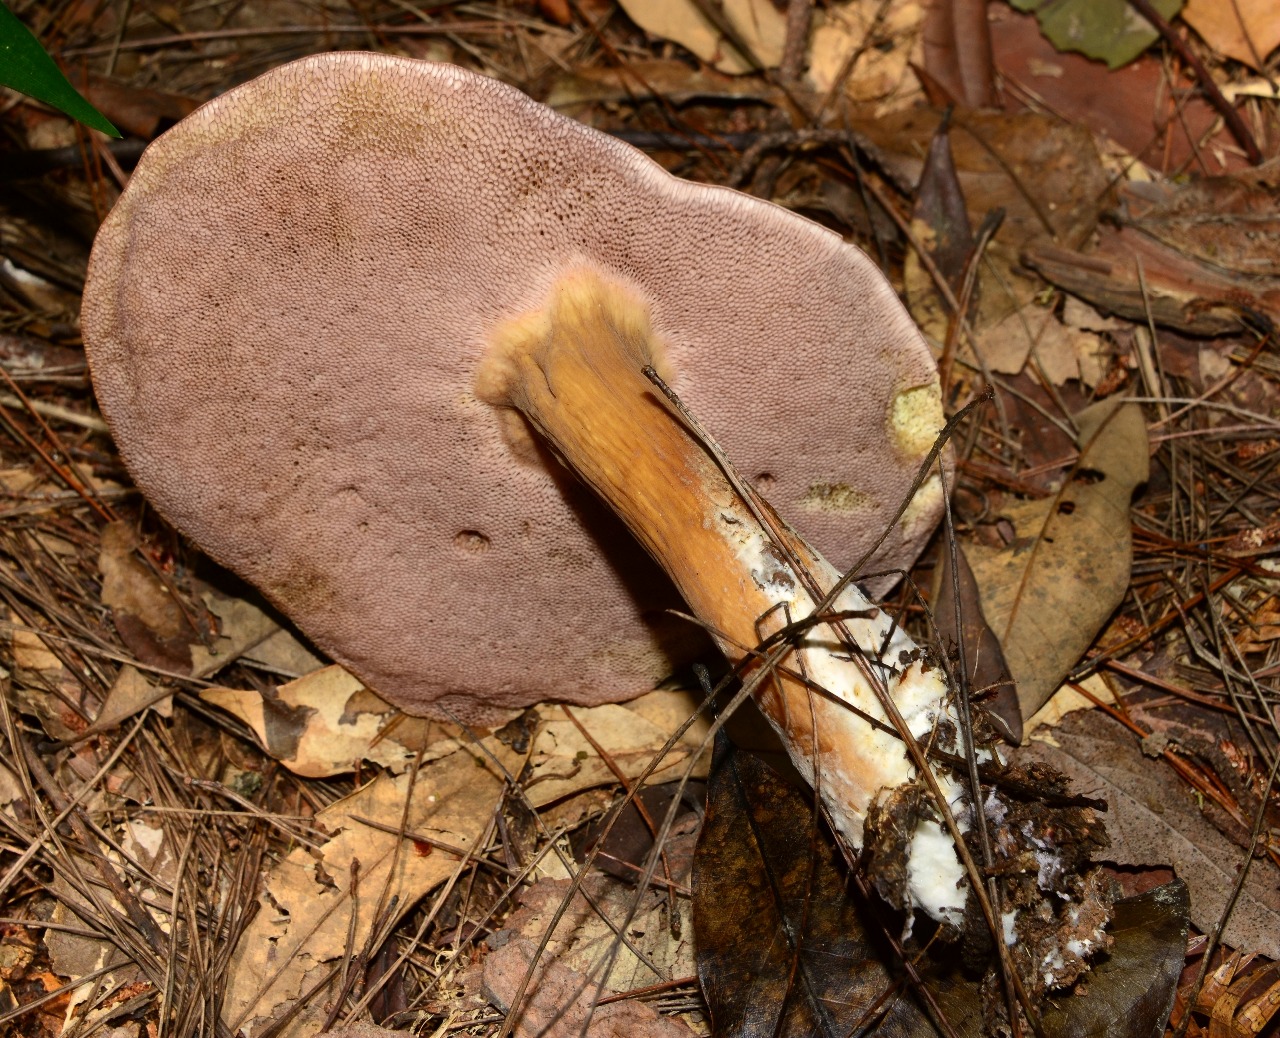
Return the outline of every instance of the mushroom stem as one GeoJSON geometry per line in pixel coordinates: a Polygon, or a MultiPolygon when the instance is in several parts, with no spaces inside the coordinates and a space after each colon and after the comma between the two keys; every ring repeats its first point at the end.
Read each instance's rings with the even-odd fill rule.
{"type": "MultiPolygon", "coordinates": [[[[646,308],[630,291],[587,269],[562,276],[544,308],[497,329],[481,377],[480,396],[518,410],[567,465],[611,506],[670,577],[730,660],[751,671],[753,647],[792,623],[784,664],[758,686],[756,701],[784,740],[794,764],[814,786],[835,829],[853,849],[862,847],[867,812],[896,790],[915,786],[918,775],[881,702],[886,689],[912,738],[926,737],[942,723],[949,745],[957,728],[941,673],[888,616],[850,584],[831,605],[841,620],[802,625],[841,575],[758,499],[748,503],[704,446],[694,438],[642,372],[662,365],[662,345],[651,330],[646,308]]],[[[926,811],[914,811],[915,827],[902,851],[904,907],[919,906],[935,919],[960,926],[968,888],[951,836],[926,811]]],[[[939,768],[936,782],[952,807],[965,799],[962,787],[939,768]]]]}

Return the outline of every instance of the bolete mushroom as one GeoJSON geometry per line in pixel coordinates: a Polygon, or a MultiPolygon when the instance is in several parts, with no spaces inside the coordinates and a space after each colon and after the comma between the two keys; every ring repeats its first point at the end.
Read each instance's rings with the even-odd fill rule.
{"type": "MultiPolygon", "coordinates": [[[[744,471],[838,567],[852,565],[892,520],[942,420],[932,355],[883,279],[864,254],[817,224],[735,191],[677,180],[631,147],[555,113],[508,86],[454,67],[374,54],[332,53],[285,65],[208,103],[149,147],[95,244],[82,314],[86,345],[99,402],[134,480],[161,514],[214,558],[254,583],[319,646],[405,710],[480,722],[543,699],[595,704],[644,692],[706,645],[693,627],[664,613],[679,597],[617,523],[512,420],[476,395],[480,362],[495,328],[543,302],[565,270],[586,263],[624,281],[645,300],[663,349],[656,363],[744,471]]],[[[936,481],[926,486],[868,569],[876,573],[910,564],[936,523],[942,498],[936,481]]]]}
{"type": "MultiPolygon", "coordinates": [[[[958,926],[971,900],[957,840],[975,813],[952,768],[960,725],[940,669],[853,585],[822,606],[846,565],[878,537],[906,493],[942,422],[932,357],[884,280],[862,254],[819,226],[743,194],[677,181],[627,146],[554,114],[506,86],[455,68],[369,54],[328,54],[282,67],[206,105],[150,148],[95,243],[83,312],[85,339],[98,397],[135,480],[163,515],[217,559],[251,580],[333,656],[403,708],[485,720],[497,710],[545,698],[597,702],[640,692],[678,656],[649,610],[661,603],[656,581],[567,470],[598,492],[666,571],[730,658],[760,672],[752,646],[793,622],[756,694],[850,848],[875,840],[876,886],[893,902],[958,926]],[[642,370],[652,368],[678,391],[734,460],[796,520],[797,534],[692,436],[642,370]]],[[[1105,912],[1057,942],[1039,910],[999,919],[980,896],[991,932],[1051,953],[1037,986],[1070,982],[1100,941],[1105,912]]],[[[1033,825],[996,797],[983,811],[1004,820],[1002,853],[1055,877],[1049,918],[1078,894],[1033,825]]],[[[937,477],[922,487],[879,558],[881,566],[908,562],[933,524],[942,494],[937,477]]],[[[1039,897],[1034,875],[1019,890],[1039,897]]]]}

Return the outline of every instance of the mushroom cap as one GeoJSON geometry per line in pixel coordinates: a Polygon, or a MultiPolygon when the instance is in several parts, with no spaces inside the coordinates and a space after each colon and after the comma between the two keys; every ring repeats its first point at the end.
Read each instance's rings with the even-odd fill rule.
{"type": "MultiPolygon", "coordinates": [[[[630,285],[648,301],[674,387],[738,466],[815,546],[841,568],[855,562],[894,516],[942,420],[934,359],[889,286],[865,255],[816,223],[732,190],[677,180],[632,147],[556,113],[505,84],[455,67],[369,53],[328,53],[280,67],[206,104],[150,146],[95,241],[83,303],[83,333],[98,399],[133,479],[162,515],[210,555],[254,584],[332,657],[407,711],[481,722],[541,699],[597,704],[638,694],[688,659],[701,637],[660,610],[680,603],[668,581],[593,497],[478,396],[477,371],[494,328],[541,305],[560,273],[586,264],[630,285]]],[[[942,494],[926,483],[870,569],[909,565],[938,520],[942,494]]]]}

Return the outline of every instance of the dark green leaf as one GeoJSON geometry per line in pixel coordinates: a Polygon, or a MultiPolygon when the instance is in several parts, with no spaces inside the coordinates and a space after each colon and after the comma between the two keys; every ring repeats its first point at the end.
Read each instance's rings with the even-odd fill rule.
{"type": "Polygon", "coordinates": [[[120,132],[76,91],[27,27],[4,5],[0,3],[0,83],[48,104],[84,124],[114,137],[121,137],[120,132]]]}
{"type": "MultiPolygon", "coordinates": [[[[1126,0],[1009,0],[1016,9],[1036,14],[1043,33],[1059,51],[1079,51],[1089,57],[1105,61],[1112,70],[1133,61],[1158,38],[1158,31],[1126,0]]],[[[1153,6],[1167,20],[1173,18],[1183,6],[1183,0],[1153,0],[1153,6]]]]}

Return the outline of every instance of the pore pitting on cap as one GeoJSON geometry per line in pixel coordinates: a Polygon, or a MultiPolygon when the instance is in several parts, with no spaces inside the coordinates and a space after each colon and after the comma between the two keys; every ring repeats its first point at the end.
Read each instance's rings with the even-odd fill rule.
{"type": "MultiPolygon", "coordinates": [[[[674,179],[634,149],[550,111],[506,85],[456,68],[373,54],[324,54],[280,68],[209,103],[150,147],[95,244],[82,321],[98,398],[136,482],[164,515],[212,556],[256,584],[322,648],[404,708],[477,720],[544,698],[593,703],[638,694],[684,659],[697,638],[659,609],[678,603],[669,584],[607,513],[543,452],[512,451],[497,410],[476,397],[477,367],[495,327],[538,308],[564,270],[591,265],[630,285],[649,307],[675,387],[748,478],[765,478],[773,500],[836,566],[851,564],[880,533],[907,492],[920,456],[907,456],[885,436],[897,394],[937,382],[929,352],[881,276],[863,254],[820,226],[744,194],[674,179]],[[856,493],[816,495],[813,487],[851,487],[856,493]]],[[[910,536],[893,531],[874,567],[908,564],[930,524],[914,515],[910,536]]]]}

